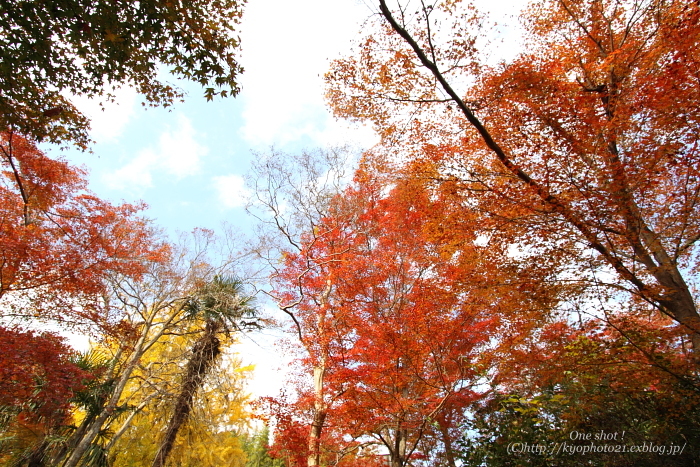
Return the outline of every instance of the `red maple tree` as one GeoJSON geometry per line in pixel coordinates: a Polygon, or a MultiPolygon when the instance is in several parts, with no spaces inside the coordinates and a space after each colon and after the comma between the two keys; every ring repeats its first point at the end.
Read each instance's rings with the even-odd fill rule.
{"type": "Polygon", "coordinates": [[[388,449],[391,465],[402,466],[427,454],[421,451],[427,439],[437,440],[454,466],[451,431],[459,427],[466,407],[480,396],[475,388],[488,370],[499,347],[496,339],[508,330],[513,336],[526,332],[533,322],[519,319],[519,315],[545,312],[554,303],[539,282],[527,282],[513,262],[495,262],[498,255],[474,242],[464,241],[459,223],[452,230],[445,223],[451,206],[416,179],[399,180],[387,189],[366,167],[357,172],[354,184],[335,199],[329,214],[317,226],[298,253],[286,253],[286,267],[277,275],[278,295],[292,308],[307,355],[300,363],[304,371],[314,375],[314,387],[300,392],[297,410],[314,413],[308,444],[309,457],[342,450],[336,445],[339,439],[353,440],[347,445],[361,446],[369,440],[388,449]]]}
{"type": "Polygon", "coordinates": [[[156,240],[146,220],[136,215],[145,205],[115,205],[100,199],[87,191],[86,171],[69,165],[65,160],[49,158],[31,142],[16,134],[5,132],[0,135],[0,164],[2,171],[0,190],[0,298],[5,298],[5,309],[15,315],[45,317],[66,321],[105,320],[88,300],[75,307],[79,297],[94,296],[104,290],[104,278],[106,274],[123,274],[137,277],[143,270],[144,260],[160,258],[168,249],[156,240]]]}

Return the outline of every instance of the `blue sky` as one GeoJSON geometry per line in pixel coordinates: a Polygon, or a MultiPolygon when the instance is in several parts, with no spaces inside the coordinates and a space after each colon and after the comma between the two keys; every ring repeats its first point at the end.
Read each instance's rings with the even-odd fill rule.
{"type": "MultiPolygon", "coordinates": [[[[287,152],[336,144],[351,143],[368,147],[376,141],[372,131],[335,121],[324,105],[322,77],[329,65],[329,60],[348,53],[362,23],[372,11],[360,0],[295,0],[252,0],[247,4],[241,28],[242,52],[240,61],[246,70],[239,80],[243,91],[236,97],[205,102],[201,87],[193,83],[177,82],[187,93],[185,101],[170,108],[144,108],[136,92],[129,88],[118,89],[116,103],[107,103],[102,111],[98,102],[78,98],[73,102],[92,119],[92,154],[73,150],[60,152],[72,162],[88,167],[91,192],[114,203],[145,201],[150,207],[143,213],[174,238],[176,233],[202,227],[218,231],[225,222],[245,231],[255,223],[244,211],[244,178],[255,152],[266,152],[271,146],[287,152]]],[[[257,369],[248,390],[257,395],[276,395],[283,382],[283,370],[288,364],[275,346],[280,334],[269,331],[250,336],[236,349],[245,364],[254,363],[257,369]]],[[[81,347],[87,345],[86,339],[70,335],[73,344],[81,347]]]]}
{"type": "MultiPolygon", "coordinates": [[[[271,147],[288,152],[347,143],[366,148],[377,142],[372,130],[334,120],[324,105],[322,76],[328,69],[330,60],[348,54],[355,38],[360,38],[361,23],[372,13],[370,0],[250,0],[246,7],[241,27],[242,49],[241,62],[245,69],[240,81],[242,91],[238,97],[206,102],[198,85],[185,82],[178,83],[187,93],[185,101],[167,109],[142,107],[140,98],[133,89],[123,88],[117,92],[117,102],[100,109],[98,103],[79,98],[74,103],[92,119],[92,154],[71,150],[62,152],[71,162],[84,165],[90,170],[90,189],[102,198],[115,202],[145,201],[150,207],[143,213],[173,236],[177,232],[201,227],[217,230],[226,222],[246,232],[255,222],[244,213],[244,179],[255,151],[264,152],[271,147]]],[[[248,340],[238,349],[245,363],[255,362],[257,369],[250,391],[258,395],[275,395],[282,384],[282,369],[288,365],[274,345],[275,335],[254,336],[255,342],[248,340]]],[[[482,1],[502,24],[523,0],[482,1]]]]}
{"type": "Polygon", "coordinates": [[[167,109],[142,107],[140,98],[133,89],[123,88],[117,92],[117,102],[100,110],[98,103],[78,98],[75,104],[92,118],[93,154],[73,150],[62,153],[73,162],[83,164],[90,170],[90,189],[100,196],[115,202],[143,200],[150,206],[145,215],[169,231],[189,231],[196,227],[217,229],[223,221],[243,227],[250,222],[242,210],[243,177],[248,170],[253,151],[267,151],[271,146],[288,151],[350,141],[366,146],[375,142],[371,132],[334,121],[324,106],[322,76],[328,68],[329,59],[348,52],[353,38],[357,36],[361,22],[371,13],[366,4],[353,0],[320,1],[251,0],[246,7],[241,33],[243,47],[241,61],[246,70],[240,80],[242,91],[238,97],[206,102],[198,85],[185,82],[178,83],[187,93],[185,101],[167,109]]]}
{"type": "MultiPolygon", "coordinates": [[[[241,26],[242,52],[240,61],[246,70],[240,78],[242,90],[238,97],[206,102],[198,85],[186,82],[176,83],[187,92],[185,101],[167,109],[142,107],[140,98],[133,89],[123,88],[117,92],[117,102],[101,110],[97,102],[77,98],[75,104],[92,119],[93,153],[82,153],[76,150],[62,152],[73,162],[83,164],[90,170],[90,187],[97,195],[115,202],[144,200],[150,207],[145,214],[170,232],[191,230],[196,227],[217,229],[223,221],[243,227],[251,222],[242,209],[243,177],[247,172],[254,151],[264,152],[272,146],[285,151],[347,143],[362,147],[370,146],[377,141],[370,129],[333,120],[324,103],[322,77],[329,67],[330,60],[349,54],[354,40],[360,37],[361,24],[376,8],[371,0],[251,0],[247,3],[241,26]]],[[[524,0],[479,0],[502,25],[524,0]]],[[[499,47],[499,56],[509,47],[499,47]]],[[[172,81],[165,73],[164,79],[172,81]]]]}

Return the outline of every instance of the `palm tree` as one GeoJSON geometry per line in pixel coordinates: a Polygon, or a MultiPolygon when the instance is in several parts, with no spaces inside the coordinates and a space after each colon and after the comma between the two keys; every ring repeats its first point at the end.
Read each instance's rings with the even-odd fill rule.
{"type": "Polygon", "coordinates": [[[173,413],[168,423],[163,439],[151,467],[164,467],[174,444],[179,429],[189,416],[195,394],[202,384],[203,380],[221,352],[219,335],[240,330],[245,327],[257,326],[257,310],[251,306],[253,297],[245,295],[242,282],[234,277],[215,276],[212,281],[199,289],[189,300],[185,309],[191,319],[202,320],[204,324],[203,333],[193,346],[191,355],[186,367],[181,389],[175,403],[173,413]]]}

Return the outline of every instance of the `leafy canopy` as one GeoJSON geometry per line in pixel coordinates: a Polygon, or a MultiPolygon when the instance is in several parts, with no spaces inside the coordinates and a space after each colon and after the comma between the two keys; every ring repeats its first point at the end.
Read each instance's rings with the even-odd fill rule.
{"type": "Polygon", "coordinates": [[[400,142],[408,175],[433,180],[435,189],[453,193],[462,210],[484,212],[483,232],[494,243],[513,242],[527,252],[537,251],[532,262],[552,264],[561,274],[575,277],[582,284],[609,284],[610,295],[623,293],[641,306],[671,317],[685,330],[695,349],[700,348],[700,326],[696,290],[699,194],[697,76],[700,9],[692,3],[648,0],[548,0],[533,4],[524,18],[527,49],[511,61],[490,67],[476,48],[479,19],[465,2],[442,1],[413,13],[402,3],[379,1],[381,22],[354,56],[336,62],[328,75],[330,104],[339,116],[374,122],[384,139],[381,150],[389,154],[400,142]]]}
{"type": "Polygon", "coordinates": [[[0,0],[0,130],[14,129],[34,139],[55,142],[72,141],[84,148],[87,144],[88,120],[75,109],[67,97],[67,93],[92,97],[112,98],[106,90],[123,84],[135,86],[150,104],[167,106],[183,95],[180,90],[158,78],[160,63],[176,76],[194,81],[205,87],[205,96],[209,100],[216,96],[237,95],[239,88],[236,79],[242,71],[235,54],[240,42],[234,31],[242,16],[242,3],[234,0],[99,0],[95,1],[73,0],[40,1],[30,0],[0,0]]]}

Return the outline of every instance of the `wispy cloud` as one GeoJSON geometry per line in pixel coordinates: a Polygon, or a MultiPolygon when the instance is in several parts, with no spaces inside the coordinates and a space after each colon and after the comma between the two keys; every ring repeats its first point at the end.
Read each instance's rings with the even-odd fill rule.
{"type": "Polygon", "coordinates": [[[245,187],[244,179],[240,175],[234,174],[212,177],[213,186],[217,193],[219,202],[223,208],[244,207],[250,192],[245,187]]]}
{"type": "Polygon", "coordinates": [[[177,125],[174,129],[169,127],[160,135],[157,146],[144,149],[138,152],[136,157],[120,168],[104,177],[104,182],[113,189],[126,190],[141,190],[152,186],[154,173],[161,173],[169,176],[177,181],[199,172],[201,159],[208,152],[208,148],[199,143],[196,139],[196,134],[189,119],[180,113],[177,119],[177,125]]]}

